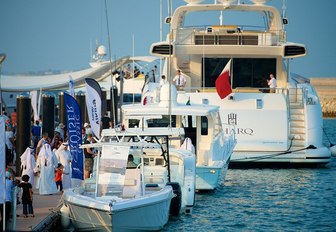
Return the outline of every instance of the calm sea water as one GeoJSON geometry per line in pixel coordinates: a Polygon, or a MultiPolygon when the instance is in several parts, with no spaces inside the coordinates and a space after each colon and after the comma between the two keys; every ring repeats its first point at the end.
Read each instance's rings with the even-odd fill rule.
{"type": "MultiPolygon", "coordinates": [[[[225,180],[222,180],[221,185],[216,191],[199,194],[196,195],[196,204],[192,215],[184,215],[177,218],[171,218],[163,231],[336,231],[336,157],[333,157],[332,162],[323,168],[277,169],[229,169],[225,180]]],[[[324,119],[324,128],[328,138],[324,135],[324,143],[329,146],[328,137],[334,145],[336,142],[336,119],[324,119]]]]}

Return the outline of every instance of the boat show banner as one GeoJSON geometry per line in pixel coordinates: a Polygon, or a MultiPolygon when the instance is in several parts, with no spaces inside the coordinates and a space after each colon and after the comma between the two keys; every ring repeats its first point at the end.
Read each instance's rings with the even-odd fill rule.
{"type": "Polygon", "coordinates": [[[89,78],[85,78],[86,84],[86,93],[85,98],[86,96],[86,103],[88,115],[91,127],[94,134],[98,139],[100,136],[100,123],[101,119],[102,99],[102,92],[100,86],[96,80],[89,78]]]}
{"type": "Polygon", "coordinates": [[[64,98],[66,110],[67,123],[68,133],[68,141],[72,158],[72,174],[71,178],[83,180],[84,178],[83,172],[84,170],[84,155],[83,151],[80,147],[82,143],[82,135],[81,130],[82,126],[81,113],[79,105],[74,97],[64,92],[64,98]]]}

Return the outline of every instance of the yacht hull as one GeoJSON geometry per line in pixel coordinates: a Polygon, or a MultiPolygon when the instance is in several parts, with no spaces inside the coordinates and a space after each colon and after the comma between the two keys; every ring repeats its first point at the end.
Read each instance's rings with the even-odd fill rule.
{"type": "Polygon", "coordinates": [[[66,191],[64,193],[64,205],[67,209],[68,215],[61,215],[64,217],[69,217],[75,229],[79,231],[153,231],[162,229],[168,221],[170,203],[173,196],[172,190],[170,186],[168,186],[157,192],[142,197],[122,200],[121,202],[113,202],[112,200],[102,199],[98,200],[92,197],[86,196],[79,194],[72,190],[66,191]]]}
{"type": "Polygon", "coordinates": [[[203,191],[212,190],[216,189],[219,185],[221,179],[225,179],[225,178],[227,171],[229,165],[222,162],[222,165],[218,166],[196,166],[196,190],[203,191]]]}

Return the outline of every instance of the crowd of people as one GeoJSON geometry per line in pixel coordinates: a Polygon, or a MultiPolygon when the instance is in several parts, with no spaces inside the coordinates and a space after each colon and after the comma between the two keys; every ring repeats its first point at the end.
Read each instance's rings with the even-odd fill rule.
{"type": "MultiPolygon", "coordinates": [[[[5,202],[0,202],[1,220],[0,225],[2,229],[3,213],[2,207],[5,207],[6,216],[5,221],[8,222],[12,201],[12,190],[16,185],[19,189],[18,200],[18,204],[22,204],[23,208],[22,215],[25,219],[30,216],[34,218],[33,201],[33,190],[36,189],[40,195],[49,195],[61,193],[66,189],[71,188],[71,165],[72,159],[69,148],[68,139],[68,134],[65,125],[61,123],[57,125],[52,136],[46,132],[42,133],[41,120],[32,121],[31,128],[31,146],[26,148],[25,152],[21,155],[15,153],[16,121],[16,110],[9,117],[3,109],[3,113],[6,117],[6,181],[5,192],[6,190],[6,198],[5,202]],[[19,158],[21,162],[21,170],[15,170],[15,164],[19,158]]],[[[97,154],[90,149],[84,149],[85,161],[84,174],[84,178],[88,178],[92,172],[93,168],[93,159],[97,154]],[[87,161],[89,158],[92,162],[87,161]]],[[[88,123],[84,123],[82,130],[82,140],[84,144],[95,142],[93,131],[88,123]]],[[[102,130],[113,126],[107,114],[105,114],[101,122],[102,130]]]]}

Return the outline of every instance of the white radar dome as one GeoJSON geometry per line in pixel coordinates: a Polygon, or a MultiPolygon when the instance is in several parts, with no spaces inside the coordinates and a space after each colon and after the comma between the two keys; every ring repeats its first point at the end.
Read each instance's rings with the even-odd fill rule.
{"type": "Polygon", "coordinates": [[[268,1],[266,0],[251,0],[251,2],[252,2],[256,5],[263,5],[268,1]]]}
{"type": "Polygon", "coordinates": [[[183,0],[190,5],[197,4],[198,4],[204,1],[202,0],[183,0]]]}
{"type": "Polygon", "coordinates": [[[103,56],[106,55],[106,50],[105,46],[101,45],[102,46],[99,46],[97,50],[98,54],[99,55],[103,56]]]}
{"type": "Polygon", "coordinates": [[[234,3],[235,2],[237,1],[235,0],[219,0],[219,2],[221,2],[224,6],[228,6],[234,3]]]}

